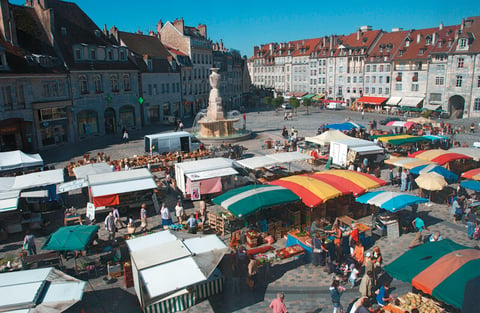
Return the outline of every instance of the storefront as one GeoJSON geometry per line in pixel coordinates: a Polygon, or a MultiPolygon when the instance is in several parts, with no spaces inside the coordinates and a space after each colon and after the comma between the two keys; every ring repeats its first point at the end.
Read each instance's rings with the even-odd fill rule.
{"type": "Polygon", "coordinates": [[[193,102],[191,101],[184,101],[184,109],[183,107],[184,113],[184,117],[192,117],[193,115],[193,102]]]}
{"type": "Polygon", "coordinates": [[[116,117],[115,110],[112,108],[107,108],[104,113],[104,119],[105,129],[105,133],[108,134],[115,133],[117,128],[116,125],[117,125],[116,121],[116,117]]]}
{"type": "Polygon", "coordinates": [[[87,136],[93,134],[97,134],[99,133],[98,122],[98,113],[92,110],[85,110],[80,112],[77,115],[77,126],[78,135],[81,136],[87,136]]]}
{"type": "Polygon", "coordinates": [[[32,141],[32,134],[33,130],[32,123],[24,120],[20,118],[13,118],[0,121],[0,151],[6,151],[21,150],[27,152],[32,152],[34,148],[32,141]]]}
{"type": "Polygon", "coordinates": [[[57,101],[59,102],[41,103],[35,103],[33,107],[35,115],[34,114],[36,129],[38,130],[37,135],[38,147],[42,148],[62,144],[68,142],[71,122],[69,119],[69,108],[72,103],[68,101],[57,101]]]}
{"type": "Polygon", "coordinates": [[[135,110],[133,106],[127,105],[125,105],[120,108],[119,113],[119,122],[121,126],[127,128],[127,129],[131,129],[135,128],[136,125],[135,120],[135,110]]]}
{"type": "Polygon", "coordinates": [[[149,124],[155,124],[160,122],[160,109],[158,105],[153,105],[148,108],[148,118],[149,124]]]}

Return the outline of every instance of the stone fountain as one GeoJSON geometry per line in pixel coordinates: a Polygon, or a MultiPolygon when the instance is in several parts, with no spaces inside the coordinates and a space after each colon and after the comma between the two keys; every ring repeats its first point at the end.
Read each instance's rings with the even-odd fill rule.
{"type": "Polygon", "coordinates": [[[198,123],[200,124],[200,137],[203,139],[228,138],[228,137],[232,138],[236,137],[237,131],[234,127],[235,122],[239,121],[239,118],[230,119],[226,119],[223,110],[222,103],[222,99],[219,92],[220,81],[221,77],[218,72],[219,68],[211,68],[212,72],[209,77],[209,81],[211,86],[211,90],[209,96],[209,102],[206,116],[201,119],[198,123]]]}

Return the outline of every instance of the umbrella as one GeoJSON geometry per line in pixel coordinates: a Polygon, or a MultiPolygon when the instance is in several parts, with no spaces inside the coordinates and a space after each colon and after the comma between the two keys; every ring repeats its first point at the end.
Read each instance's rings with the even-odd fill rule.
{"type": "Polygon", "coordinates": [[[480,168],[476,168],[468,171],[461,174],[461,177],[469,179],[478,180],[480,181],[480,168]]]}
{"type": "Polygon", "coordinates": [[[428,165],[421,165],[410,169],[411,174],[420,175],[426,173],[433,172],[438,174],[444,177],[447,181],[447,182],[451,183],[457,180],[458,180],[458,176],[454,173],[443,167],[435,164],[432,164],[428,165]]]}
{"type": "Polygon", "coordinates": [[[460,185],[465,188],[468,189],[476,191],[480,191],[480,183],[479,181],[471,180],[467,180],[460,182],[460,185]]]}
{"type": "MultiPolygon", "coordinates": [[[[388,274],[397,279],[411,283],[413,287],[440,300],[457,308],[461,308],[464,301],[465,287],[473,280],[478,280],[480,264],[480,252],[479,250],[460,245],[448,239],[435,242],[429,242],[409,250],[384,268],[388,274]]],[[[478,297],[480,291],[477,283],[477,289],[472,291],[474,295],[478,297]]],[[[478,312],[478,305],[475,310],[469,312],[478,312]]]]}
{"type": "Polygon", "coordinates": [[[433,162],[437,163],[441,165],[455,160],[464,159],[473,159],[468,156],[463,154],[455,153],[445,150],[439,149],[434,149],[430,150],[424,150],[413,153],[408,156],[412,157],[433,162]]]}
{"type": "Polygon", "coordinates": [[[399,127],[406,127],[407,129],[412,127],[415,123],[411,122],[399,121],[391,121],[387,123],[386,126],[399,127]]]}
{"type": "Polygon", "coordinates": [[[325,132],[321,134],[314,137],[307,137],[306,136],[305,141],[312,142],[323,146],[325,145],[329,145],[331,141],[336,141],[340,140],[351,139],[351,137],[346,135],[340,131],[338,130],[333,129],[331,130],[325,131],[325,132]]]}
{"type": "Polygon", "coordinates": [[[86,250],[87,245],[91,242],[97,233],[99,229],[99,225],[77,225],[73,226],[67,226],[59,228],[56,232],[50,235],[41,249],[47,250],[62,251],[81,251],[86,250]]]}
{"type": "Polygon", "coordinates": [[[219,205],[228,210],[237,217],[242,217],[262,209],[286,203],[293,202],[300,200],[301,198],[288,189],[280,186],[276,186],[266,185],[257,187],[253,185],[243,186],[229,191],[213,199],[213,203],[219,205]]]}
{"type": "Polygon", "coordinates": [[[430,172],[428,173],[422,174],[415,179],[415,181],[420,188],[431,191],[437,191],[442,190],[445,186],[449,185],[448,184],[443,176],[434,172],[430,172]]]}
{"type": "Polygon", "coordinates": [[[428,202],[428,199],[423,198],[404,193],[388,191],[377,191],[373,192],[369,192],[361,196],[356,198],[356,202],[367,204],[371,204],[392,212],[396,212],[399,210],[411,205],[419,203],[424,203],[428,202]]]}
{"type": "Polygon", "coordinates": [[[426,124],[430,124],[437,123],[433,120],[428,118],[422,117],[418,117],[414,118],[410,118],[406,120],[409,122],[411,122],[423,125],[426,124]]]}

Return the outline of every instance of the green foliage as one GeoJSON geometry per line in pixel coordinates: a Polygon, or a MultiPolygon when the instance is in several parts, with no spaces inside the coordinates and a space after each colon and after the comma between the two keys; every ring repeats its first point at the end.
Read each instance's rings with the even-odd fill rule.
{"type": "Polygon", "coordinates": [[[300,105],[300,101],[295,97],[293,97],[289,99],[289,103],[292,107],[293,108],[295,109],[299,107],[300,105]]]}
{"type": "Polygon", "coordinates": [[[284,98],[281,96],[276,96],[278,97],[274,98],[272,103],[275,108],[276,108],[280,107],[283,102],[284,102],[284,98]]]}
{"type": "Polygon", "coordinates": [[[263,103],[267,106],[271,105],[272,103],[272,98],[269,96],[267,96],[263,98],[263,103]]]}
{"type": "Polygon", "coordinates": [[[422,117],[427,118],[429,118],[432,114],[433,112],[430,110],[426,110],[422,112],[422,117]]]}
{"type": "Polygon", "coordinates": [[[312,102],[311,99],[310,99],[307,98],[303,100],[303,106],[308,107],[310,106],[312,102]]]}

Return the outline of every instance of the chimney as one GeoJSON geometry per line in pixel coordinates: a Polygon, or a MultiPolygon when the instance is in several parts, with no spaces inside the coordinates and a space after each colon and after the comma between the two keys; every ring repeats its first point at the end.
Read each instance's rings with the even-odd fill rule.
{"type": "Polygon", "coordinates": [[[462,32],[465,26],[465,18],[462,18],[461,27],[460,25],[460,29],[462,32]]]}
{"type": "Polygon", "coordinates": [[[439,30],[443,30],[444,24],[443,26],[443,22],[441,22],[439,26],[439,30]]]}
{"type": "Polygon", "coordinates": [[[137,30],[137,32],[136,33],[140,35],[144,35],[143,34],[141,30],[137,30]]]}
{"type": "Polygon", "coordinates": [[[202,37],[207,38],[207,28],[205,24],[199,24],[197,27],[197,28],[199,32],[202,37]]]}
{"type": "Polygon", "coordinates": [[[359,30],[358,28],[356,35],[356,39],[357,41],[360,40],[361,32],[360,28],[359,30]]]}
{"type": "Polygon", "coordinates": [[[417,44],[420,43],[420,42],[422,38],[422,34],[418,33],[420,34],[417,34],[417,39],[416,40],[417,44]]]}
{"type": "Polygon", "coordinates": [[[220,39],[219,47],[222,52],[224,48],[223,41],[224,40],[220,39]]]}
{"type": "Polygon", "coordinates": [[[148,35],[154,37],[156,35],[154,31],[150,30],[148,34],[150,34],[148,35]]]}
{"type": "Polygon", "coordinates": [[[175,19],[173,23],[174,27],[183,34],[184,34],[184,22],[183,17],[180,19],[175,19]]]}
{"type": "Polygon", "coordinates": [[[157,29],[157,33],[160,33],[160,31],[163,27],[163,22],[162,20],[158,20],[160,21],[158,22],[156,27],[157,29]]]}
{"type": "Polygon", "coordinates": [[[118,43],[120,42],[118,31],[118,27],[117,29],[116,26],[112,26],[110,29],[110,34],[115,38],[118,43]]]}
{"type": "Polygon", "coordinates": [[[108,25],[104,24],[104,28],[103,31],[104,35],[108,38],[109,37],[108,28],[107,30],[107,26],[108,25]]]}
{"type": "Polygon", "coordinates": [[[324,36],[323,39],[323,47],[327,46],[326,45],[326,38],[328,37],[324,36]]]}
{"type": "Polygon", "coordinates": [[[0,16],[0,30],[2,33],[4,37],[7,42],[11,42],[10,18],[10,16],[9,4],[8,0],[1,0],[0,3],[0,11],[1,9],[0,16]]]}
{"type": "Polygon", "coordinates": [[[437,40],[437,35],[438,37],[437,32],[434,32],[432,36],[432,45],[434,45],[435,44],[437,40]]]}
{"type": "Polygon", "coordinates": [[[329,45],[329,49],[333,49],[334,48],[333,45],[334,39],[333,37],[335,36],[331,35],[330,36],[329,45]]]}

